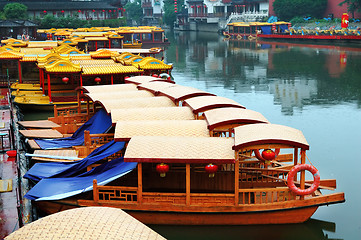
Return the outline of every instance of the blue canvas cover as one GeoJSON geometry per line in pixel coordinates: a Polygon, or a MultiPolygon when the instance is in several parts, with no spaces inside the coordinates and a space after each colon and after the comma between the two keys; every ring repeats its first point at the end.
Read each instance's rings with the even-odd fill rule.
{"type": "Polygon", "coordinates": [[[47,149],[68,148],[74,146],[78,146],[84,144],[84,131],[89,130],[91,134],[98,134],[105,133],[112,125],[111,117],[107,113],[104,109],[101,109],[91,118],[85,123],[70,137],[55,139],[35,139],[36,143],[38,144],[41,149],[47,149]]]}
{"type": "Polygon", "coordinates": [[[286,29],[287,31],[288,29],[288,25],[283,24],[278,26],[280,26],[281,33],[284,33],[286,29]]]}
{"type": "Polygon", "coordinates": [[[41,163],[37,163],[30,169],[28,171],[23,177],[37,182],[44,178],[66,177],[70,177],[75,175],[88,166],[97,162],[119,151],[124,148],[124,142],[116,142],[115,143],[113,139],[111,142],[107,143],[96,149],[92,152],[85,158],[81,160],[74,162],[57,162],[41,163]]]}
{"type": "Polygon", "coordinates": [[[41,201],[44,200],[57,200],[62,199],[76,195],[85,192],[93,190],[93,179],[97,180],[98,185],[104,185],[120,177],[125,175],[133,170],[138,164],[134,162],[125,163],[122,158],[118,158],[103,164],[97,167],[90,171],[73,178],[55,178],[43,179],[36,184],[25,196],[27,198],[31,200],[41,201]]]}
{"type": "Polygon", "coordinates": [[[261,26],[262,33],[265,34],[271,34],[271,26],[267,25],[268,26],[261,26]]]}

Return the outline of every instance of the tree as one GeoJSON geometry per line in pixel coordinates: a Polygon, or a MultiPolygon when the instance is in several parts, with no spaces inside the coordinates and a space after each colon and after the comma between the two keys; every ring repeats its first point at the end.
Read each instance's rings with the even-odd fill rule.
{"type": "Polygon", "coordinates": [[[143,17],[143,10],[141,6],[141,0],[136,0],[133,2],[128,2],[124,7],[126,11],[127,18],[135,21],[139,24],[140,24],[143,17]]]}
{"type": "MultiPolygon", "coordinates": [[[[169,26],[173,27],[173,25],[176,20],[176,15],[174,5],[174,0],[164,0],[164,23],[165,23],[169,26]]],[[[181,9],[181,0],[180,2],[179,0],[178,5],[179,3],[178,8],[181,9]]]]}
{"type": "Polygon", "coordinates": [[[18,3],[9,3],[4,6],[4,14],[6,19],[18,19],[25,20],[28,18],[27,13],[27,8],[25,5],[18,3]]]}
{"type": "Polygon", "coordinates": [[[342,6],[343,4],[347,4],[348,6],[348,11],[352,13],[352,17],[354,17],[354,13],[355,11],[360,12],[361,12],[361,0],[345,0],[343,1],[338,5],[342,6]]]}
{"type": "Polygon", "coordinates": [[[299,17],[310,16],[316,18],[322,18],[322,16],[327,6],[327,0],[275,0],[274,4],[273,2],[273,7],[275,12],[280,19],[288,21],[293,18],[295,17],[299,17]]]}

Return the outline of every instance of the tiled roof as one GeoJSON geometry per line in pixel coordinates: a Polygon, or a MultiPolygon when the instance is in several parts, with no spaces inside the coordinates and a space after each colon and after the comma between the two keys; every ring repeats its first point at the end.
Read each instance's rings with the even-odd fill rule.
{"type": "MultiPolygon", "coordinates": [[[[53,2],[49,3],[48,1],[30,2],[16,1],[27,6],[28,7],[28,11],[54,11],[59,10],[57,11],[66,10],[117,10],[117,7],[112,6],[109,4],[103,1],[96,2],[94,1],[66,1],[53,2]]],[[[3,9],[3,7],[9,2],[0,2],[0,8],[3,9]]]]}

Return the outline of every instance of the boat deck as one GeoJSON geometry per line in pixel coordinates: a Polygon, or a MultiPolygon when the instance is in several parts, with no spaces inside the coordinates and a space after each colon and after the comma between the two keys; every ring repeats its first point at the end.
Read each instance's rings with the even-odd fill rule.
{"type": "Polygon", "coordinates": [[[49,129],[59,127],[61,126],[51,121],[47,120],[38,120],[36,121],[20,121],[17,123],[25,128],[42,128],[49,129]]]}

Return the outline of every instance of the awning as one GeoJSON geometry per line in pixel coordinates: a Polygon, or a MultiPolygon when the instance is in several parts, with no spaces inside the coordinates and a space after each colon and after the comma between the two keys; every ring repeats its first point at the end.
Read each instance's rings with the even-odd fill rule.
{"type": "Polygon", "coordinates": [[[197,114],[197,113],[206,111],[212,109],[218,108],[227,107],[246,108],[245,107],[233,100],[227,98],[216,96],[198,96],[200,97],[196,97],[185,100],[183,104],[184,106],[188,106],[192,109],[193,113],[197,114]]]}

